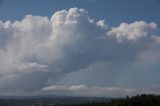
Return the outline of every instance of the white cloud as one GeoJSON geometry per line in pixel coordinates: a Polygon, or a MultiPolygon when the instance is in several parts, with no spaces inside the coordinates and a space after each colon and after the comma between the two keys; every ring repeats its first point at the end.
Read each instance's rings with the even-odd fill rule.
{"type": "Polygon", "coordinates": [[[107,29],[108,27],[105,22],[105,20],[98,20],[100,21],[96,22],[97,25],[103,28],[107,29]]]}
{"type": "Polygon", "coordinates": [[[88,89],[88,87],[84,85],[75,85],[67,87],[68,86],[60,86],[54,85],[56,86],[48,86],[43,88],[42,90],[48,90],[55,91],[60,90],[64,90],[77,91],[88,89]]]}
{"type": "Polygon", "coordinates": [[[59,91],[63,91],[64,95],[68,95],[81,96],[107,96],[105,95],[110,96],[118,96],[116,97],[125,96],[128,94],[133,95],[136,91],[136,89],[131,88],[127,88],[111,87],[102,87],[92,86],[80,85],[64,86],[59,86],[55,85],[53,86],[48,86],[43,88],[42,90],[46,91],[47,93],[47,91],[52,94],[56,94],[59,91]]]}
{"type": "MultiPolygon", "coordinates": [[[[42,88],[47,89],[67,90],[71,91],[82,90],[87,90],[91,94],[94,89],[101,91],[108,92],[110,88],[104,89],[94,87],[88,88],[88,86],[78,85],[80,86],[72,86],[68,88],[65,86],[56,86],[44,88],[45,87],[53,84],[60,79],[65,75],[72,72],[76,72],[80,70],[91,69],[90,66],[94,66],[96,68],[95,64],[103,62],[105,65],[109,65],[109,70],[111,70],[118,66],[117,70],[121,71],[127,66],[137,63],[144,59],[141,55],[144,51],[149,50],[155,45],[159,46],[158,39],[159,39],[156,35],[157,25],[154,23],[148,23],[144,21],[139,21],[129,24],[123,23],[118,27],[110,29],[106,24],[104,20],[95,21],[89,16],[87,11],[83,9],[71,8],[72,9],[59,11],[53,14],[52,18],[45,17],[28,15],[24,17],[21,21],[9,22],[11,21],[3,22],[0,21],[0,93],[3,95],[7,94],[11,94],[17,91],[25,93],[34,92],[41,90],[42,88]],[[139,41],[138,45],[135,43],[131,44],[132,41],[139,41]],[[90,92],[89,89],[93,89],[90,92]]],[[[117,88],[111,91],[119,90],[117,88]]],[[[159,59],[155,61],[156,63],[159,59]]],[[[155,49],[152,50],[155,52],[155,49]]]]}
{"type": "Polygon", "coordinates": [[[59,11],[53,14],[50,20],[46,17],[28,15],[20,21],[16,21],[12,23],[9,21],[4,23],[0,21],[0,43],[1,41],[0,50],[0,74],[1,72],[0,81],[0,88],[1,88],[0,92],[5,92],[5,88],[8,92],[14,88],[14,90],[20,90],[28,92],[28,91],[37,90],[51,82],[53,82],[58,78],[66,73],[73,72],[71,71],[76,71],[86,66],[92,62],[89,58],[89,60],[84,57],[87,52],[87,56],[89,55],[89,51],[86,50],[91,47],[86,47],[86,45],[90,44],[92,45],[96,40],[99,36],[94,34],[102,31],[103,26],[98,25],[88,16],[88,12],[83,9],[71,8],[72,9],[59,11]],[[95,29],[94,31],[90,32],[90,29],[95,29]],[[78,65],[73,65],[74,62],[78,65]],[[83,56],[82,60],[79,59],[83,56]],[[11,86],[15,83],[14,87],[11,86]],[[8,80],[5,83],[4,80],[8,80]],[[83,62],[86,60],[86,63],[83,62]]]}
{"type": "Polygon", "coordinates": [[[42,89],[43,90],[47,90],[58,91],[56,90],[60,91],[63,90],[67,90],[67,87],[65,86],[49,86],[42,89]]]}
{"type": "Polygon", "coordinates": [[[77,91],[84,90],[88,89],[88,87],[84,85],[77,85],[69,87],[69,90],[73,91],[77,91]]]}
{"type": "Polygon", "coordinates": [[[112,36],[115,36],[117,38],[119,42],[121,42],[126,39],[128,40],[135,41],[136,41],[151,35],[157,30],[157,26],[156,23],[147,23],[144,21],[137,21],[135,22],[130,24],[124,23],[120,24],[120,26],[115,28],[111,28],[113,29],[106,34],[108,34],[112,36]]]}

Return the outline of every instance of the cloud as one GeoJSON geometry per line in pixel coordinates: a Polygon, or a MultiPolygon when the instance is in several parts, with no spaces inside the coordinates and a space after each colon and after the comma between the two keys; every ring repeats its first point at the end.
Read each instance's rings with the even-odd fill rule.
{"type": "Polygon", "coordinates": [[[12,23],[10,21],[4,22],[0,22],[0,36],[1,40],[0,51],[0,74],[1,72],[0,81],[0,87],[2,92],[13,90],[21,90],[25,92],[35,91],[42,88],[44,86],[48,85],[49,83],[53,83],[62,76],[73,71],[77,71],[84,67],[93,62],[97,60],[95,59],[91,60],[93,56],[88,57],[90,54],[88,49],[94,44],[90,44],[98,41],[98,35],[93,35],[96,33],[103,32],[104,30],[103,26],[98,25],[88,16],[88,12],[83,9],[71,8],[72,9],[59,11],[53,14],[50,20],[46,17],[28,15],[24,17],[21,21],[16,21],[12,23]],[[90,32],[90,29],[95,29],[94,31],[90,32]],[[90,28],[88,29],[84,28],[84,26],[90,28]],[[90,47],[86,47],[87,44],[90,47]],[[87,56],[88,59],[84,58],[87,56]],[[74,65],[72,64],[77,63],[74,65]]]}
{"type": "Polygon", "coordinates": [[[147,23],[143,21],[137,21],[135,22],[130,24],[124,23],[120,24],[120,26],[115,28],[112,28],[112,30],[108,32],[109,35],[114,36],[118,39],[119,42],[121,42],[126,39],[128,40],[135,41],[139,40],[148,36],[153,35],[157,29],[157,27],[156,23],[152,22],[153,23],[147,23]]]}
{"type": "Polygon", "coordinates": [[[60,91],[61,92],[63,92],[63,95],[67,95],[82,96],[107,96],[105,95],[114,97],[126,96],[128,94],[133,95],[136,91],[136,89],[131,88],[127,88],[111,87],[102,87],[92,86],[80,85],[64,86],[59,86],[53,85],[55,86],[49,86],[42,89],[43,90],[47,92],[48,91],[50,92],[48,93],[53,93],[53,94],[55,93],[56,95],[56,93],[60,91]]]}
{"type": "Polygon", "coordinates": [[[43,88],[42,90],[49,90],[53,91],[66,90],[76,91],[88,89],[88,87],[84,85],[74,85],[69,87],[65,86],[48,86],[43,88]]]}
{"type": "MultiPolygon", "coordinates": [[[[123,22],[119,27],[111,28],[105,23],[105,20],[100,20],[96,21],[90,17],[85,9],[71,8],[72,9],[58,11],[53,14],[51,18],[38,16],[26,15],[23,20],[12,22],[9,21],[5,22],[0,21],[0,93],[3,95],[14,95],[16,91],[19,92],[23,92],[20,94],[27,94],[39,91],[42,89],[56,89],[67,90],[66,86],[44,88],[47,86],[50,86],[55,84],[58,80],[63,79],[64,76],[73,72],[79,72],[79,71],[92,69],[91,66],[98,70],[99,64],[102,63],[106,66],[106,72],[110,72],[117,73],[116,69],[120,72],[126,68],[126,66],[129,68],[134,66],[136,64],[141,65],[141,63],[145,63],[151,59],[148,56],[144,57],[143,52],[152,50],[153,53],[159,53],[159,49],[151,49],[159,45],[159,38],[156,34],[157,26],[155,22],[148,23],[144,21],[137,21],[133,23],[128,24],[123,22]]],[[[84,89],[88,89],[88,87],[82,86],[72,86],[69,90],[84,89]]],[[[155,62],[152,66],[159,61],[159,57],[155,62]]],[[[138,68],[137,70],[142,70],[138,68]]]]}

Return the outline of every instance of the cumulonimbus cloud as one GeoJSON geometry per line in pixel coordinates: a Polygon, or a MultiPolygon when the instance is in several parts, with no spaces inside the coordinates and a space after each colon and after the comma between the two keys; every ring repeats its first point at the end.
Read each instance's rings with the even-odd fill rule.
{"type": "MultiPolygon", "coordinates": [[[[4,22],[0,21],[0,93],[7,94],[7,92],[12,92],[16,91],[25,92],[32,92],[40,90],[45,87],[51,85],[64,75],[68,73],[85,69],[91,65],[99,62],[103,62],[106,64],[111,64],[111,67],[116,67],[120,62],[119,71],[128,64],[131,65],[137,63],[147,62],[147,56],[144,62],[144,55],[144,51],[151,51],[151,47],[159,45],[159,36],[156,35],[157,27],[156,23],[152,22],[148,23],[144,21],[137,21],[130,24],[124,23],[119,26],[115,28],[111,28],[106,24],[104,20],[96,21],[89,16],[87,11],[83,9],[71,8],[72,9],[55,12],[51,18],[45,17],[28,15],[24,17],[21,21],[9,22],[11,21],[4,22]]],[[[159,52],[159,50],[152,49],[152,53],[159,52]]],[[[156,62],[160,60],[156,58],[156,62]]]]}

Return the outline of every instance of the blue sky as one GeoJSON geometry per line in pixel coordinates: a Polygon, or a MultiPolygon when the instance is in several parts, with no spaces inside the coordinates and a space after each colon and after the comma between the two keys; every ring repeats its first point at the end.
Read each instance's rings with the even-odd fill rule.
{"type": "Polygon", "coordinates": [[[160,48],[160,31],[159,27],[160,23],[160,0],[0,0],[0,95],[5,96],[11,95],[15,96],[34,95],[45,95],[49,94],[58,95],[85,96],[113,96],[113,97],[129,95],[135,95],[138,93],[160,93],[160,81],[159,83],[160,67],[160,48]]]}
{"type": "Polygon", "coordinates": [[[87,10],[92,18],[93,16],[95,20],[96,19],[106,19],[107,23],[110,25],[118,25],[122,22],[132,22],[136,20],[144,20],[148,22],[155,21],[153,22],[160,23],[160,13],[159,15],[160,7],[160,1],[158,0],[99,0],[101,1],[95,0],[66,0],[68,1],[60,0],[34,0],[7,0],[1,0],[0,14],[0,19],[3,20],[18,20],[22,19],[25,15],[29,14],[36,15],[52,17],[50,16],[55,12],[59,10],[66,9],[73,7],[83,8],[87,10]]]}

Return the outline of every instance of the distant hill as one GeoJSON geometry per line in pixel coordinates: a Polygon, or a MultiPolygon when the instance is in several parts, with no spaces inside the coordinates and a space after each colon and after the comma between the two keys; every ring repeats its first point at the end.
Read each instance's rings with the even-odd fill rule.
{"type": "Polygon", "coordinates": [[[126,98],[114,98],[96,97],[80,97],[62,96],[42,96],[24,97],[5,97],[1,97],[0,102],[0,106],[160,106],[160,96],[158,95],[152,95],[142,94],[140,95],[134,96],[132,97],[126,96],[126,98]]]}
{"type": "Polygon", "coordinates": [[[149,94],[151,95],[144,94],[140,94],[142,95],[132,96],[134,97],[129,97],[127,96],[126,98],[114,99],[113,99],[109,102],[96,102],[82,104],[84,103],[81,104],[77,104],[67,105],[64,106],[160,106],[160,95],[153,95],[149,94]]]}
{"type": "Polygon", "coordinates": [[[112,99],[111,98],[103,97],[81,97],[65,96],[56,96],[47,95],[43,96],[23,96],[19,97],[11,96],[1,96],[0,99],[0,106],[48,106],[47,104],[51,104],[49,106],[58,106],[77,104],[82,104],[96,102],[108,102],[112,99]]]}

